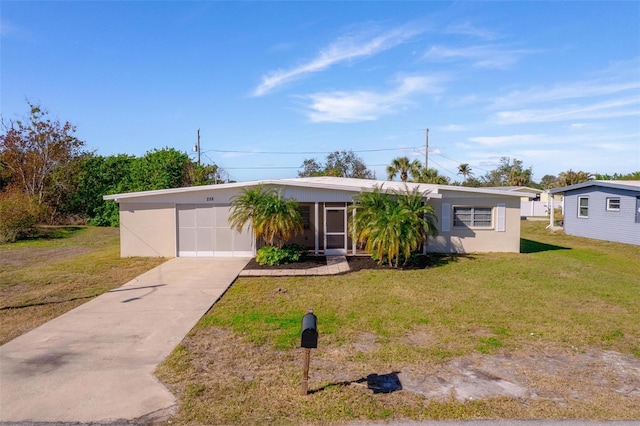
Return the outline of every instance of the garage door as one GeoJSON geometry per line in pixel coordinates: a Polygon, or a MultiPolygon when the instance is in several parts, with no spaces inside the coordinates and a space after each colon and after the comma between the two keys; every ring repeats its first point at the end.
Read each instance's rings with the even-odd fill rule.
{"type": "Polygon", "coordinates": [[[253,256],[252,234],[246,229],[239,233],[231,229],[228,222],[229,206],[204,204],[184,204],[177,206],[178,233],[177,237],[179,257],[211,257],[215,256],[226,257],[249,257],[253,256]]]}

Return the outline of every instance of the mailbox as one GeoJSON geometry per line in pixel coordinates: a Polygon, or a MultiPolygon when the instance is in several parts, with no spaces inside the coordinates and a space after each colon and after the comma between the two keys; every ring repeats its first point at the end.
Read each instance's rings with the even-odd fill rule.
{"type": "Polygon", "coordinates": [[[302,329],[301,348],[317,348],[318,339],[317,322],[317,317],[314,315],[312,309],[308,313],[303,316],[302,323],[302,329]]]}

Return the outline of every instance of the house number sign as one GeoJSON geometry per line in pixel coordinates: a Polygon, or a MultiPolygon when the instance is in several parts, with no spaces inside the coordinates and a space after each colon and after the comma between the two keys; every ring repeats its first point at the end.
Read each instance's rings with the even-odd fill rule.
{"type": "Polygon", "coordinates": [[[206,197],[206,201],[214,201],[214,197],[206,197]]]}

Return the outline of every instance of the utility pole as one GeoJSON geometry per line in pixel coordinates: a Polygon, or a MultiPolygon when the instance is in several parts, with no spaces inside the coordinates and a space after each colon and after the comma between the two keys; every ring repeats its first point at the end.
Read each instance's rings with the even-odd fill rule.
{"type": "Polygon", "coordinates": [[[197,152],[198,156],[198,165],[202,164],[201,163],[201,158],[200,139],[200,129],[198,129],[197,132],[197,145],[194,147],[197,152]]]}
{"type": "Polygon", "coordinates": [[[429,169],[428,168],[428,159],[429,141],[429,130],[430,129],[426,128],[426,137],[425,156],[425,170],[429,169]]]}

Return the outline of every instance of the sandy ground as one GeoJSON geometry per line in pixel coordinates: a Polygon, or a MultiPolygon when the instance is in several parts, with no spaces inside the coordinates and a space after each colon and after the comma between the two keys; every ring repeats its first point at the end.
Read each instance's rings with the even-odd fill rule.
{"type": "MultiPolygon", "coordinates": [[[[551,404],[559,409],[588,406],[590,411],[604,412],[605,418],[640,418],[640,359],[611,351],[567,349],[549,346],[540,342],[512,351],[503,350],[489,355],[478,353],[451,359],[443,363],[425,362],[393,366],[389,371],[376,371],[357,359],[357,354],[376,350],[380,347],[374,335],[363,334],[347,345],[314,351],[310,375],[310,390],[321,391],[323,387],[334,385],[358,386],[368,393],[366,377],[372,374],[384,375],[395,374],[400,381],[401,391],[424,397],[428,400],[483,400],[502,397],[515,399],[525,406],[536,403],[551,404]],[[606,415],[606,413],[618,413],[623,415],[606,415]]],[[[197,336],[188,336],[184,343],[192,355],[191,372],[209,384],[259,379],[277,382],[279,372],[299,363],[299,351],[270,351],[243,341],[240,337],[220,328],[199,329],[197,336]],[[265,378],[265,371],[271,371],[274,377],[265,378]]],[[[428,344],[429,335],[405,337],[416,345],[428,344]]]]}

